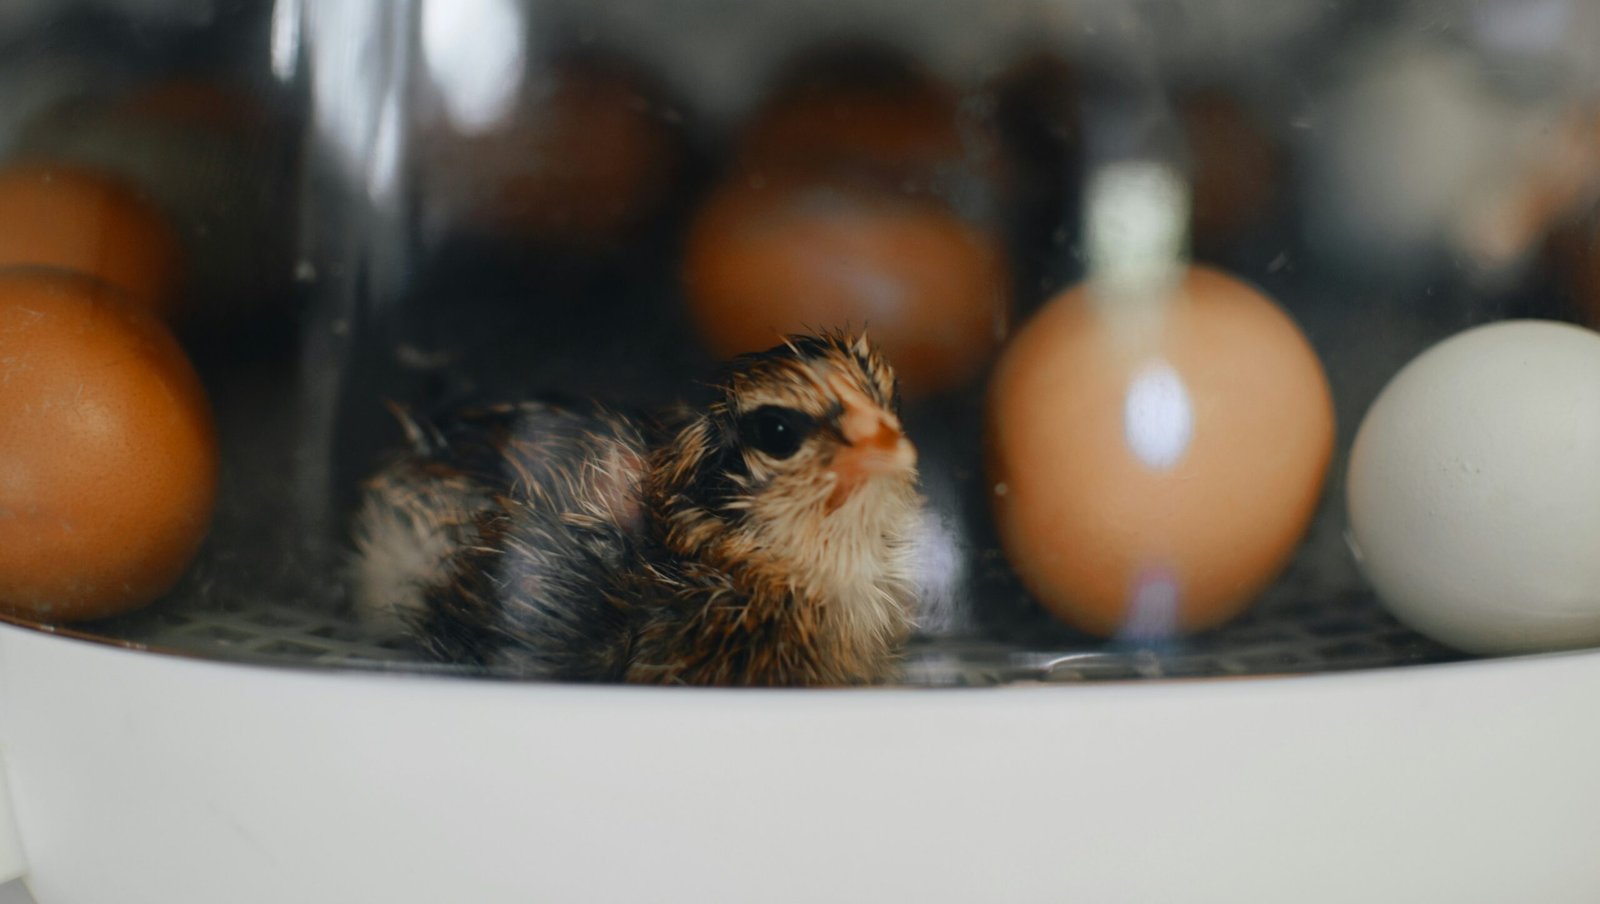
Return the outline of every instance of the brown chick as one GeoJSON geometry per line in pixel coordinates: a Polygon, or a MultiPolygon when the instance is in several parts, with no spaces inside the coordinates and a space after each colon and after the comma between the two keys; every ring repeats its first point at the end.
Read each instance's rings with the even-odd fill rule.
{"type": "Polygon", "coordinates": [[[477,412],[436,427],[413,426],[413,449],[371,479],[356,521],[355,597],[365,613],[399,624],[435,656],[526,677],[717,685],[839,685],[877,683],[892,677],[912,621],[911,539],[921,517],[914,449],[900,428],[894,372],[864,336],[798,336],[767,352],[736,358],[714,384],[711,404],[660,423],[628,418],[607,409],[572,410],[530,403],[477,412]]]}

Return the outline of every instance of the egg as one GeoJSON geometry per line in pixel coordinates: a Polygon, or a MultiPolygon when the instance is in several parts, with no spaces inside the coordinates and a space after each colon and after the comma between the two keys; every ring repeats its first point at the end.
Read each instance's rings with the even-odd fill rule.
{"type": "Polygon", "coordinates": [[[418,145],[427,214],[440,227],[464,228],[479,235],[513,239],[569,251],[605,252],[625,242],[653,215],[672,188],[683,162],[681,114],[662,96],[655,83],[623,62],[598,57],[565,59],[530,78],[503,120],[470,129],[444,121],[426,127],[418,145]]]}
{"type": "Polygon", "coordinates": [[[958,93],[905,56],[881,46],[837,45],[822,48],[792,64],[741,134],[732,169],[698,210],[685,245],[683,280],[690,316],[708,349],[723,357],[769,348],[782,334],[849,327],[869,330],[893,363],[907,395],[915,397],[950,391],[969,384],[985,369],[1009,324],[1012,274],[996,221],[1006,175],[989,120],[965,112],[958,93]]]}
{"type": "Polygon", "coordinates": [[[956,388],[976,378],[996,348],[1010,309],[1010,276],[1001,242],[932,199],[910,197],[869,184],[807,179],[755,181],[734,176],[708,200],[692,225],[685,254],[684,281],[691,316],[708,347],[723,357],[769,348],[783,334],[849,326],[867,329],[891,360],[908,395],[920,395],[956,388]]]}
{"type": "Polygon", "coordinates": [[[743,133],[738,153],[747,160],[810,165],[860,161],[888,168],[913,169],[925,173],[962,156],[962,143],[957,127],[957,98],[946,86],[910,68],[876,66],[872,73],[846,73],[843,77],[831,70],[804,74],[776,94],[743,133]]]}
{"type": "Polygon", "coordinates": [[[1600,415],[1600,333],[1548,321],[1508,321],[1468,330],[1431,347],[1405,366],[1378,395],[1359,428],[1350,456],[1346,489],[1351,542],[1361,568],[1389,609],[1402,621],[1437,640],[1469,652],[1489,654],[1557,649],[1600,643],[1600,415]]]}
{"type": "Polygon", "coordinates": [[[1551,240],[1553,262],[1559,270],[1559,276],[1564,279],[1578,317],[1583,323],[1592,327],[1600,326],[1600,210],[1590,216],[1576,219],[1557,232],[1551,240]]]}
{"type": "Polygon", "coordinates": [[[1211,250],[1237,239],[1267,215],[1279,195],[1283,169],[1281,150],[1265,127],[1232,95],[1216,90],[1196,91],[1179,102],[1179,113],[1185,135],[1191,189],[1192,231],[1196,244],[1211,250]]]}
{"type": "Polygon", "coordinates": [[[113,176],[160,208],[183,251],[181,284],[171,297],[167,317],[189,331],[231,330],[262,317],[282,317],[292,310],[297,198],[283,186],[297,184],[301,155],[298,134],[289,117],[274,109],[270,93],[207,79],[175,78],[134,84],[126,91],[74,99],[49,108],[29,120],[16,137],[16,148],[30,158],[64,162],[113,176]]]}
{"type": "Polygon", "coordinates": [[[180,269],[177,235],[159,211],[132,188],[114,178],[84,167],[45,162],[16,163],[0,171],[0,265],[42,265],[62,267],[91,275],[122,288],[133,301],[163,317],[175,310],[180,269]]]}
{"type": "Polygon", "coordinates": [[[1010,564],[1034,598],[1062,620],[1093,635],[1152,639],[1219,626],[1244,610],[1288,562],[1318,505],[1335,435],[1332,401],[1326,376],[1314,351],[1289,316],[1255,289],[1219,271],[1197,266],[1184,272],[1167,298],[1135,299],[1133,307],[1106,302],[1087,284],[1069,289],[1046,304],[1015,336],[996,365],[987,403],[988,463],[996,528],[1010,564]]]}
{"type": "Polygon", "coordinates": [[[153,314],[103,282],[63,271],[30,268],[0,271],[0,545],[0,610],[51,622],[110,616],[146,604],[171,589],[205,537],[214,503],[218,461],[208,404],[198,377],[169,331],[153,314]]]}
{"type": "Polygon", "coordinates": [[[1053,167],[1050,177],[1055,182],[1063,182],[1066,172],[1060,167],[1080,157],[1082,141],[1082,80],[1074,65],[1053,51],[1038,51],[1023,56],[1007,66],[989,86],[995,104],[998,130],[1010,154],[1028,160],[1027,169],[1036,170],[1053,167]]]}
{"type": "Polygon", "coordinates": [[[913,61],[885,47],[847,46],[824,47],[791,64],[766,102],[757,110],[740,135],[735,152],[741,168],[748,170],[808,172],[819,178],[874,179],[897,192],[935,195],[968,218],[987,223],[999,219],[1014,179],[1002,150],[994,117],[977,98],[967,98],[913,61]]]}
{"type": "Polygon", "coordinates": [[[1085,167],[1081,77],[1074,67],[1056,53],[1040,52],[1025,56],[1009,66],[989,85],[988,93],[993,99],[997,134],[1010,168],[1012,216],[1025,240],[1051,263],[1044,249],[1059,248],[1072,219],[1066,212],[1076,210],[1076,177],[1085,167]]]}

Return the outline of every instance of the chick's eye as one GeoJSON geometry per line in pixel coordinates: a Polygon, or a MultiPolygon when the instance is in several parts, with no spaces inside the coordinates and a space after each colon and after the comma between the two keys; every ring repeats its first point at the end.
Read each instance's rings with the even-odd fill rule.
{"type": "Polygon", "coordinates": [[[744,444],[775,459],[786,459],[795,454],[814,427],[814,420],[797,410],[775,406],[763,406],[741,417],[739,423],[740,436],[744,444]]]}

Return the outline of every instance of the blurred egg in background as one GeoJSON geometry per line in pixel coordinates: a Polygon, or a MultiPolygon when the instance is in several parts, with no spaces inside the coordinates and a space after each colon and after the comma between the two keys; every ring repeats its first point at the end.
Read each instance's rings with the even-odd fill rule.
{"type": "Polygon", "coordinates": [[[1009,275],[1004,248],[996,237],[974,226],[934,199],[905,195],[876,185],[773,177],[728,182],[700,211],[687,244],[684,277],[693,319],[706,342],[722,357],[766,349],[784,335],[821,329],[864,328],[886,350],[907,392],[918,395],[956,388],[976,378],[1000,341],[1009,307],[1009,275]]]}
{"type": "Polygon", "coordinates": [[[1218,89],[1188,91],[1176,104],[1182,129],[1191,195],[1192,213],[1191,235],[1198,249],[1213,250],[1226,245],[1253,226],[1257,225],[1280,199],[1284,174],[1281,148],[1252,111],[1246,108],[1234,94],[1218,89]]]}
{"type": "Polygon", "coordinates": [[[177,237],[162,213],[133,188],[110,176],[77,166],[34,162],[15,164],[0,170],[0,265],[38,265],[65,268],[101,279],[126,292],[133,302],[164,318],[176,311],[182,260],[177,237]]]}
{"type": "Polygon", "coordinates": [[[992,220],[1010,179],[1008,162],[1001,152],[992,122],[965,109],[962,94],[904,54],[886,46],[845,45],[820,47],[785,66],[764,103],[754,112],[736,140],[734,152],[740,165],[764,171],[808,171],[820,178],[850,173],[880,180],[887,187],[908,194],[933,194],[970,218],[992,220]]]}
{"type": "Polygon", "coordinates": [[[801,56],[778,77],[770,95],[741,128],[728,169],[696,213],[685,246],[683,283],[691,318],[706,345],[720,358],[766,348],[785,333],[865,327],[894,361],[907,394],[924,396],[968,386],[982,372],[1008,327],[1013,279],[999,209],[1008,176],[991,120],[964,115],[955,91],[899,53],[883,47],[831,46],[801,56]]]}
{"type": "Polygon", "coordinates": [[[294,148],[289,140],[291,119],[280,113],[253,88],[173,75],[121,90],[66,99],[39,113],[21,130],[14,149],[17,155],[105,173],[146,199],[170,224],[185,265],[184,278],[169,307],[177,323],[204,329],[248,329],[265,318],[285,319],[293,275],[292,200],[280,187],[294,172],[294,148]]]}
{"type": "MultiPolygon", "coordinates": [[[[429,61],[434,77],[422,114],[418,148],[427,177],[422,214],[433,232],[446,225],[531,248],[590,254],[619,252],[658,209],[683,167],[683,113],[638,66],[602,52],[576,53],[553,60],[527,60],[518,47],[502,51],[504,72],[488,72],[481,84],[455,78],[459,57],[482,64],[483,48],[439,38],[429,61]]],[[[454,10],[440,13],[431,35],[460,20],[454,10]]],[[[512,18],[500,40],[513,40],[522,25],[512,18]]]]}
{"type": "Polygon", "coordinates": [[[1531,5],[1528,18],[1519,24],[1502,14],[1461,9],[1443,18],[1454,41],[1420,30],[1360,41],[1336,71],[1328,98],[1307,115],[1308,130],[1302,131],[1308,235],[1317,251],[1356,273],[1392,281],[1417,272],[1417,260],[1454,260],[1471,280],[1496,291],[1505,289],[1524,274],[1532,252],[1559,222],[1600,198],[1600,143],[1596,139],[1596,118],[1592,66],[1578,50],[1596,29],[1596,11],[1583,4],[1545,2],[1531,5]],[[1537,68],[1525,65],[1534,56],[1542,60],[1537,68]]]}

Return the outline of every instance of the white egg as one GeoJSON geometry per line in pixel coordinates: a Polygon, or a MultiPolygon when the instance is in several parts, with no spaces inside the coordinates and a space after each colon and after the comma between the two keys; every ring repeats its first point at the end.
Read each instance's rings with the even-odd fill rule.
{"type": "Polygon", "coordinates": [[[1464,651],[1489,654],[1549,650],[1600,644],[1600,334],[1569,325],[1543,321],[1509,321],[1469,330],[1434,346],[1409,363],[1380,394],[1361,425],[1350,458],[1347,493],[1353,547],[1364,572],[1395,616],[1420,631],[1464,651]]]}

